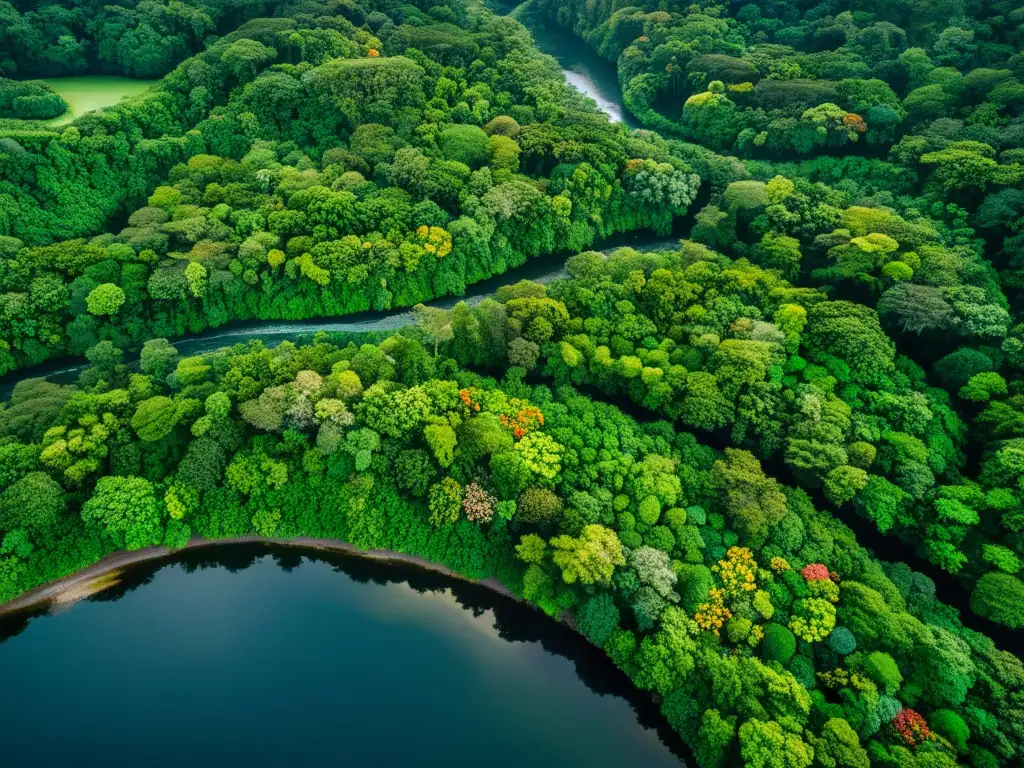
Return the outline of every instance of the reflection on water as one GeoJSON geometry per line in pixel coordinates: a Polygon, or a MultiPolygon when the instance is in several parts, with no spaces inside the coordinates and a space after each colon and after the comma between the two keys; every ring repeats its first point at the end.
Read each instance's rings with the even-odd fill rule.
{"type": "Polygon", "coordinates": [[[627,122],[625,108],[617,102],[607,99],[602,91],[597,88],[594,81],[586,70],[565,69],[564,74],[568,83],[596,101],[599,108],[607,114],[613,122],[627,122]]]}
{"type": "MultiPolygon", "coordinates": [[[[615,64],[603,59],[587,48],[583,41],[569,33],[552,26],[530,29],[538,49],[556,59],[559,64],[568,83],[595,101],[600,109],[610,117],[611,121],[624,123],[631,129],[641,128],[642,124],[625,109],[617,76],[615,64]]],[[[485,0],[485,5],[492,11],[500,15],[508,15],[524,4],[519,0],[485,0]]]]}
{"type": "Polygon", "coordinates": [[[678,766],[685,749],[664,723],[649,695],[638,692],[604,655],[571,630],[518,603],[484,588],[400,564],[388,564],[337,554],[247,544],[192,551],[129,570],[121,584],[55,616],[0,621],[0,679],[4,679],[0,718],[5,724],[5,756],[10,765],[108,765],[142,761],[149,765],[299,765],[337,762],[343,749],[346,763],[385,765],[505,765],[678,766]]]}

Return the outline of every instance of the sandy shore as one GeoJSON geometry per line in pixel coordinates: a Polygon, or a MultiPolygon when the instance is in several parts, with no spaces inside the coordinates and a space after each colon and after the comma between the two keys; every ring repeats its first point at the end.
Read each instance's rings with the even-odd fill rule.
{"type": "MultiPolygon", "coordinates": [[[[116,576],[125,569],[133,565],[169,557],[180,551],[164,547],[152,547],[139,550],[115,553],[80,571],[61,579],[39,586],[0,606],[0,617],[45,604],[56,603],[77,593],[91,594],[90,586],[102,580],[116,581],[116,576]]],[[[519,600],[508,588],[496,579],[479,581],[465,577],[444,566],[416,556],[387,550],[362,550],[349,543],[337,540],[298,537],[293,539],[268,539],[256,536],[246,536],[219,540],[193,539],[184,549],[192,549],[229,544],[252,543],[265,543],[307,549],[332,551],[378,560],[407,564],[480,585],[507,597],[519,600]]]]}

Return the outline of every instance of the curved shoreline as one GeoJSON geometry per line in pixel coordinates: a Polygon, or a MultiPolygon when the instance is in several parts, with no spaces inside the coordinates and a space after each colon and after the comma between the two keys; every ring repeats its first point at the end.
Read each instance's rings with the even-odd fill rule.
{"type": "Polygon", "coordinates": [[[135,565],[171,557],[187,550],[231,544],[264,544],[335,552],[368,559],[411,565],[446,576],[482,586],[498,594],[525,604],[525,602],[497,579],[476,580],[458,573],[443,565],[417,556],[390,550],[363,550],[350,543],[338,540],[301,537],[290,539],[267,538],[250,535],[214,540],[197,538],[190,541],[184,548],[174,549],[162,546],[114,553],[81,570],[62,578],[36,587],[0,606],[0,619],[41,605],[58,603],[63,596],[87,589],[90,584],[106,577],[117,575],[121,570],[135,565]]]}

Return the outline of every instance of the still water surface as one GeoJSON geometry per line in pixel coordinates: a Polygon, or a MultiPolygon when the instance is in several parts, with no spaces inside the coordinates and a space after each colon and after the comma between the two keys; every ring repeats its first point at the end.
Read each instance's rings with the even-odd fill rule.
{"type": "Polygon", "coordinates": [[[660,738],[657,724],[673,749],[681,749],[665,730],[649,697],[635,691],[607,659],[574,633],[526,607],[483,588],[412,568],[337,555],[306,557],[293,550],[241,544],[180,555],[170,563],[140,565],[115,592],[6,629],[19,632],[0,644],[0,722],[4,723],[4,763],[13,766],[209,765],[558,766],[679,766],[680,760],[660,738]]]}
{"type": "Polygon", "coordinates": [[[42,80],[67,102],[69,108],[64,114],[45,122],[54,126],[66,124],[88,112],[116,104],[123,98],[141,93],[158,81],[107,75],[83,75],[79,76],[50,78],[42,80]]]}

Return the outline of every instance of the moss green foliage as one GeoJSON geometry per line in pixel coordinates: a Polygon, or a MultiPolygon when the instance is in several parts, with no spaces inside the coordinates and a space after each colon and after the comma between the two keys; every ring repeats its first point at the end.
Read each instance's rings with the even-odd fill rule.
{"type": "Polygon", "coordinates": [[[891,6],[872,2],[842,7],[795,1],[770,4],[661,4],[651,1],[627,5],[596,4],[582,0],[532,0],[521,16],[530,23],[561,26],[579,36],[598,54],[616,64],[626,106],[647,127],[683,136],[708,148],[733,151],[744,157],[789,160],[794,156],[819,156],[803,165],[805,171],[839,181],[854,167],[859,180],[884,188],[883,175],[904,184],[921,172],[939,192],[954,192],[1020,182],[1022,171],[1018,150],[1024,138],[1015,119],[1024,103],[1024,81],[1019,64],[1018,24],[1012,3],[995,3],[983,10],[959,5],[942,10],[910,2],[891,6]]]}
{"type": "Polygon", "coordinates": [[[68,104],[45,83],[37,81],[17,81],[0,77],[0,118],[12,118],[28,120],[40,120],[58,117],[68,109],[68,104]]]}
{"type": "MultiPolygon", "coordinates": [[[[726,502],[723,510],[730,524],[759,540],[807,535],[786,519],[786,499],[777,481],[762,470],[758,459],[777,460],[796,484],[872,521],[880,531],[907,537],[932,563],[973,583],[985,571],[1003,572],[1015,594],[1024,551],[1018,535],[1022,513],[1016,494],[1018,439],[997,439],[995,434],[1013,435],[1015,388],[991,370],[953,378],[954,393],[933,385],[913,358],[899,354],[878,311],[861,304],[833,299],[821,288],[795,287],[776,271],[726,257],[698,243],[683,241],[678,251],[639,253],[623,248],[608,256],[584,252],[567,263],[571,279],[550,283],[528,298],[499,295],[511,331],[529,324],[543,310],[555,320],[538,344],[537,367],[558,383],[590,386],[609,398],[624,399],[716,440],[728,429],[729,449],[713,469],[711,480],[726,502]],[[976,480],[965,477],[966,459],[979,433],[991,439],[976,480]]],[[[461,325],[455,330],[452,350],[465,364],[517,364],[510,342],[507,361],[476,349],[471,353],[461,325]]],[[[635,510],[637,524],[657,527],[663,506],[676,502],[650,495],[635,510]]],[[[942,371],[952,371],[951,362],[968,357],[958,351],[938,360],[942,371]]],[[[830,631],[827,617],[821,615],[809,637],[830,631]]],[[[842,214],[854,220],[866,214],[851,207],[842,214]]],[[[466,310],[483,321],[490,309],[466,310]]],[[[1008,613],[987,607],[986,617],[1008,613]]]]}
{"type": "Polygon", "coordinates": [[[1024,583],[1018,578],[1009,574],[996,572],[983,575],[976,585],[971,597],[971,608],[982,616],[1018,629],[1024,627],[1024,583]]]}
{"type": "Polygon", "coordinates": [[[786,627],[780,624],[773,623],[765,627],[762,651],[764,658],[768,661],[777,661],[784,665],[789,662],[796,650],[796,640],[792,632],[786,627]]]}

